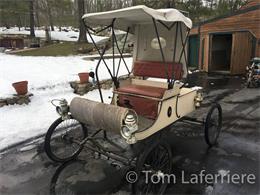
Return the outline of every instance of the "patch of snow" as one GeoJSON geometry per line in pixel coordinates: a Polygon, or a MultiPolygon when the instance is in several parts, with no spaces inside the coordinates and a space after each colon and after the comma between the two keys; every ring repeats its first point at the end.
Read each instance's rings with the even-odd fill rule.
{"type": "MultiPolygon", "coordinates": [[[[78,80],[77,72],[87,72],[95,69],[97,61],[87,61],[83,60],[84,56],[54,57],[23,57],[12,55],[0,54],[0,97],[7,97],[15,93],[14,89],[12,87],[12,82],[23,80],[29,80],[29,92],[34,94],[29,105],[19,105],[5,106],[0,109],[0,149],[4,148],[13,144],[38,135],[43,134],[46,132],[51,123],[59,117],[56,113],[54,108],[51,104],[51,100],[65,98],[69,102],[78,95],[74,94],[69,84],[69,81],[78,80]]],[[[94,90],[85,95],[84,98],[96,101],[100,101],[98,90],[94,90]]],[[[105,67],[101,63],[99,71],[99,76],[100,80],[111,78],[110,77],[105,67]]],[[[108,90],[102,90],[104,99],[107,104],[111,101],[107,96],[112,96],[112,89],[108,90]]],[[[127,73],[126,68],[122,65],[119,72],[119,75],[123,75],[127,73]]],[[[129,67],[131,70],[132,58],[125,58],[126,62],[130,65],[129,67]]],[[[110,59],[106,61],[111,69],[113,60],[110,59]]]]}
{"type": "MultiPolygon", "coordinates": [[[[12,83],[17,81],[28,80],[29,84],[28,85],[29,91],[33,93],[32,91],[40,88],[44,89],[54,85],[55,86],[60,85],[63,89],[65,84],[67,86],[69,81],[78,80],[78,72],[85,72],[94,71],[98,60],[92,61],[87,61],[83,60],[84,56],[53,57],[39,57],[25,56],[27,57],[4,54],[0,54],[0,97],[7,97],[15,93],[15,91],[12,86],[12,83]]],[[[103,63],[101,63],[100,67],[98,72],[100,80],[111,78],[103,63]]],[[[121,66],[119,73],[119,75],[127,74],[125,66],[121,66]]],[[[132,62],[132,58],[125,58],[126,61],[130,66],[132,62]]],[[[112,59],[107,60],[110,67],[112,67],[112,59]]],[[[58,90],[59,93],[59,88],[54,88],[53,91],[58,90]]],[[[116,59],[116,64],[118,61],[116,59]]]]}
{"type": "Polygon", "coordinates": [[[19,151],[22,152],[28,151],[33,149],[37,146],[35,145],[29,145],[27,146],[26,146],[20,149],[19,151]]]}
{"type": "MultiPolygon", "coordinates": [[[[55,27],[55,31],[49,31],[52,40],[67,41],[75,42],[78,40],[79,32],[76,32],[70,29],[66,31],[60,31],[56,28],[55,27]]],[[[22,28],[21,27],[20,32],[18,27],[12,27],[9,29],[4,28],[6,27],[0,27],[0,34],[12,34],[29,35],[30,31],[24,29],[26,28],[22,28]]],[[[38,28],[40,29],[35,29],[35,36],[41,38],[45,38],[45,30],[42,28],[38,28]]],[[[95,42],[98,42],[104,40],[102,39],[107,39],[107,37],[92,35],[93,38],[95,42]]],[[[89,36],[87,34],[87,38],[89,42],[92,42],[89,36]]]]}

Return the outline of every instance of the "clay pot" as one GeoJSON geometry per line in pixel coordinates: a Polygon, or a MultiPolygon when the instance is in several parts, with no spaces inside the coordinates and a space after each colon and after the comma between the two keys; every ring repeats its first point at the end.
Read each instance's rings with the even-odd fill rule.
{"type": "Polygon", "coordinates": [[[18,95],[23,95],[27,94],[28,90],[28,81],[19,81],[21,82],[16,82],[11,85],[15,88],[15,89],[18,95]]]}
{"type": "Polygon", "coordinates": [[[81,72],[83,73],[78,73],[79,79],[80,77],[80,82],[81,84],[86,83],[89,81],[89,73],[85,72],[81,72]]]}

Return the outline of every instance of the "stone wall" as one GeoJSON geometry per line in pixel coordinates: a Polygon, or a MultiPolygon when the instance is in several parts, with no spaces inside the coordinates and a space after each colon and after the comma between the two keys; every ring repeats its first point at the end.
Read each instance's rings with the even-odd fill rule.
{"type": "Polygon", "coordinates": [[[0,107],[1,107],[9,105],[13,105],[17,104],[20,105],[25,104],[29,104],[30,100],[30,97],[34,95],[30,93],[29,94],[23,95],[13,95],[13,97],[4,98],[0,98],[0,107]]]}
{"type": "MultiPolygon", "coordinates": [[[[98,89],[98,88],[97,84],[93,85],[92,83],[88,83],[82,84],[78,81],[72,81],[71,83],[70,81],[70,86],[74,89],[74,93],[81,95],[83,95],[89,92],[90,91],[97,89],[98,89]]],[[[106,79],[108,80],[104,80],[100,81],[100,85],[102,89],[109,89],[113,87],[113,81],[110,79],[106,79]]],[[[129,77],[123,76],[118,78],[120,79],[118,80],[124,80],[128,78],[129,77]]]]}

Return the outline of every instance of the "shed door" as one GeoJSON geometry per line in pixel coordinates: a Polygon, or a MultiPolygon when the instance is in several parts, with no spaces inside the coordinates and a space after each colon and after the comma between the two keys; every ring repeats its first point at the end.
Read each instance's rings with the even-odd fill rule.
{"type": "Polygon", "coordinates": [[[189,66],[192,67],[197,68],[198,66],[199,49],[199,39],[197,35],[194,35],[189,37],[189,66]]]}
{"type": "Polygon", "coordinates": [[[232,40],[232,34],[224,33],[220,33],[222,34],[211,34],[210,37],[210,44],[209,49],[210,47],[209,54],[209,70],[212,71],[230,71],[231,60],[232,40]]]}
{"type": "Polygon", "coordinates": [[[244,74],[246,71],[246,67],[249,63],[249,62],[252,57],[252,52],[253,46],[252,41],[253,43],[252,35],[248,32],[237,32],[233,34],[233,43],[232,50],[231,69],[231,74],[244,74]]]}

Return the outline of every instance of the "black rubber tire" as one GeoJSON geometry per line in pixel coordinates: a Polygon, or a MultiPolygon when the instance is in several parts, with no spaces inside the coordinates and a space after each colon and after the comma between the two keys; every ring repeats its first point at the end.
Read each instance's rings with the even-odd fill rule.
{"type": "Polygon", "coordinates": [[[74,160],[68,161],[60,165],[55,172],[51,179],[50,185],[50,189],[49,193],[50,195],[63,194],[73,194],[73,193],[66,191],[69,189],[63,189],[64,191],[60,193],[57,193],[56,191],[57,183],[62,172],[64,172],[65,169],[69,166],[75,163],[84,163],[86,162],[78,159],[76,160],[74,160]]]}
{"type": "MultiPolygon", "coordinates": [[[[61,158],[59,157],[52,151],[51,144],[50,145],[51,141],[52,135],[57,127],[61,124],[64,120],[63,121],[61,117],[52,123],[52,124],[49,128],[45,136],[44,148],[47,155],[50,159],[56,162],[66,162],[72,160],[76,158],[83,148],[83,145],[79,146],[79,147],[72,155],[65,158],[61,158]]],[[[82,140],[87,137],[87,130],[85,126],[81,123],[78,123],[81,125],[82,135],[83,135],[82,140]]],[[[74,119],[71,117],[70,115],[70,119],[74,119]]]]}
{"type": "MultiPolygon", "coordinates": [[[[133,184],[132,189],[133,194],[164,194],[167,188],[168,183],[166,182],[161,184],[161,185],[158,190],[159,191],[152,192],[148,192],[144,193],[144,192],[139,190],[140,188],[138,183],[141,177],[142,171],[145,164],[147,165],[147,159],[149,162],[149,158],[154,155],[157,155],[156,150],[158,150],[158,148],[164,148],[165,151],[168,156],[169,163],[166,165],[168,165],[167,170],[162,173],[169,174],[171,174],[172,168],[172,152],[170,147],[168,143],[164,141],[156,141],[158,142],[151,144],[153,145],[148,146],[144,149],[142,155],[141,153],[137,160],[137,164],[135,169],[135,173],[137,174],[138,181],[133,184]]],[[[146,189],[141,187],[142,191],[144,189],[146,189]]],[[[146,184],[147,188],[149,184],[146,184]]]]}
{"type": "Polygon", "coordinates": [[[221,104],[215,103],[210,109],[207,115],[205,123],[205,140],[207,144],[211,147],[217,144],[217,141],[221,131],[222,125],[222,109],[220,105],[221,104]],[[217,131],[213,140],[210,139],[210,132],[209,134],[210,129],[212,126],[212,121],[211,123],[212,117],[212,115],[215,110],[216,110],[218,115],[218,119],[216,129],[217,131]]]}

